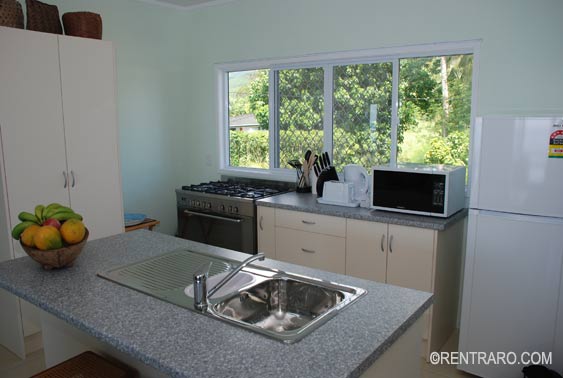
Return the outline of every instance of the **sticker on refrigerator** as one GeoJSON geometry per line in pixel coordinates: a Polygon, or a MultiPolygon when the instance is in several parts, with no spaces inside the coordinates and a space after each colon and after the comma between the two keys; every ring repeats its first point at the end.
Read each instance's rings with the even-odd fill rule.
{"type": "Polygon", "coordinates": [[[549,147],[548,158],[563,158],[563,126],[559,125],[553,125],[558,128],[558,130],[551,132],[549,140],[549,147]]]}

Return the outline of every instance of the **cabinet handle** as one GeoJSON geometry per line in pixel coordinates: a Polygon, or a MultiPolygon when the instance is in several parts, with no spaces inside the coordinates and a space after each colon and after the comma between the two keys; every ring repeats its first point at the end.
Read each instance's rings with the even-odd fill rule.
{"type": "Polygon", "coordinates": [[[260,230],[264,231],[263,230],[262,222],[263,220],[263,216],[260,216],[259,225],[260,230]]]}
{"type": "Polygon", "coordinates": [[[310,225],[314,225],[317,223],[310,221],[302,220],[303,225],[304,224],[310,225]]]}
{"type": "Polygon", "coordinates": [[[393,253],[392,242],[393,244],[393,235],[390,236],[389,245],[389,249],[390,253],[393,253]]]}
{"type": "Polygon", "coordinates": [[[71,186],[73,189],[75,186],[75,176],[73,170],[71,170],[72,183],[71,186]]]}
{"type": "Polygon", "coordinates": [[[384,252],[385,252],[384,246],[385,238],[385,234],[382,234],[381,241],[381,251],[384,252]]]}
{"type": "Polygon", "coordinates": [[[306,253],[315,253],[315,252],[314,250],[304,249],[306,248],[301,248],[302,251],[306,253]]]}
{"type": "Polygon", "coordinates": [[[64,183],[63,189],[64,188],[66,189],[68,185],[68,178],[66,172],[67,171],[63,171],[64,183]]]}

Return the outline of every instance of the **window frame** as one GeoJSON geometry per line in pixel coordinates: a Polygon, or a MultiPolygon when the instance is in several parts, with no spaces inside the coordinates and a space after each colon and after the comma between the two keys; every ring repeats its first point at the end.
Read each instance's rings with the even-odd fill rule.
{"type": "MultiPolygon", "coordinates": [[[[469,163],[472,155],[474,121],[477,113],[477,100],[480,40],[466,40],[468,41],[444,42],[394,47],[313,54],[298,56],[224,63],[215,64],[217,107],[217,123],[219,134],[219,174],[287,181],[295,181],[295,172],[291,169],[273,167],[279,153],[276,148],[279,144],[277,139],[278,133],[277,110],[279,101],[275,84],[278,70],[319,67],[324,67],[324,114],[323,119],[324,145],[331,159],[333,158],[333,129],[332,125],[333,111],[332,97],[333,91],[333,66],[390,62],[393,66],[391,141],[390,165],[395,166],[397,162],[397,141],[399,98],[399,59],[450,55],[473,54],[473,59],[470,128],[469,163]],[[229,125],[229,114],[228,72],[239,71],[269,69],[269,157],[270,169],[230,166],[229,125]]],[[[468,164],[469,175],[468,188],[471,180],[470,164],[468,164]]]]}

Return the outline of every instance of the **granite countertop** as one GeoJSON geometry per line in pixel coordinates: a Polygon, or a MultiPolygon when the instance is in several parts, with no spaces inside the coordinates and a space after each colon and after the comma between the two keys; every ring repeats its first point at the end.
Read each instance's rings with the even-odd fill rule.
{"type": "Polygon", "coordinates": [[[309,193],[301,193],[291,192],[262,199],[257,201],[258,206],[272,207],[282,209],[306,212],[353,219],[394,224],[422,228],[432,229],[442,231],[467,216],[468,210],[464,209],[447,218],[443,218],[384,211],[357,207],[355,208],[333,205],[320,204],[316,202],[317,196],[309,193]]]}
{"type": "Polygon", "coordinates": [[[96,273],[180,248],[210,253],[241,260],[248,255],[144,230],[140,230],[88,242],[72,268],[45,272],[37,263],[26,257],[0,263],[0,287],[5,289],[106,343],[173,377],[219,376],[224,377],[247,376],[274,377],[358,377],[410,326],[414,323],[431,304],[431,294],[354,278],[267,259],[257,264],[364,288],[367,294],[299,342],[289,345],[162,301],[98,277],[96,273]]]}

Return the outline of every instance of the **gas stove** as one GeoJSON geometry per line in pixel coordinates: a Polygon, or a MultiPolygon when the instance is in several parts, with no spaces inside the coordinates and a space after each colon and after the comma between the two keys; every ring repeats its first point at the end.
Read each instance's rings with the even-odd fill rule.
{"type": "Polygon", "coordinates": [[[232,180],[220,181],[183,186],[176,190],[178,214],[178,237],[248,253],[256,253],[256,200],[290,191],[290,184],[286,183],[245,179],[232,180]]]}

